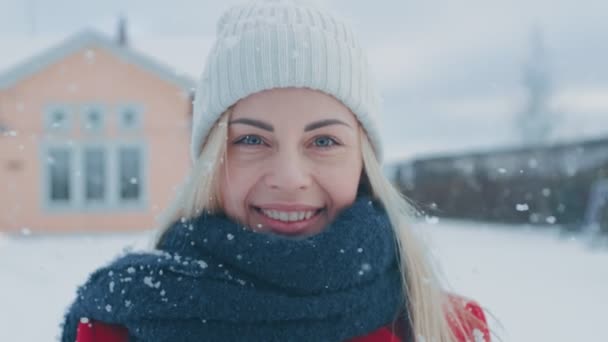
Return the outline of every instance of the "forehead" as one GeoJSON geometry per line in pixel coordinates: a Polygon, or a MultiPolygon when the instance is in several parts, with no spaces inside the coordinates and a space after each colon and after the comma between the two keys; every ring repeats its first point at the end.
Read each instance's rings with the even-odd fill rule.
{"type": "Polygon", "coordinates": [[[275,122],[298,122],[307,123],[315,120],[332,118],[341,120],[354,125],[356,122],[356,118],[348,108],[338,100],[332,96],[325,93],[307,88],[276,88],[256,93],[245,98],[237,102],[233,110],[232,117],[234,119],[245,117],[275,122]]]}

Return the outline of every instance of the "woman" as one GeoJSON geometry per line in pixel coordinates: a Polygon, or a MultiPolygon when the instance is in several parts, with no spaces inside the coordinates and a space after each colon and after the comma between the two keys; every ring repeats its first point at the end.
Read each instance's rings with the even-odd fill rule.
{"type": "Polygon", "coordinates": [[[126,255],[93,273],[65,318],[63,341],[149,341],[490,341],[483,312],[477,305],[443,291],[425,249],[407,222],[413,211],[381,171],[382,144],[375,124],[378,102],[364,54],[351,28],[325,11],[301,1],[264,0],[230,8],[218,22],[216,42],[209,56],[195,98],[191,150],[194,167],[172,206],[166,211],[153,252],[126,255]]]}

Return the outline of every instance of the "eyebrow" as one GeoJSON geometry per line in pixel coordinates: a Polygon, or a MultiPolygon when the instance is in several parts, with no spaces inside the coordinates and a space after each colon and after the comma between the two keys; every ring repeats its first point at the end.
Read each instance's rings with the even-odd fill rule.
{"type": "Polygon", "coordinates": [[[349,127],[351,126],[341,120],[335,119],[325,119],[327,120],[322,120],[311,123],[305,126],[304,132],[305,131],[306,132],[317,129],[323,127],[336,124],[343,125],[349,127]]]}
{"type": "Polygon", "coordinates": [[[238,118],[240,119],[236,119],[229,122],[230,125],[239,123],[249,125],[265,130],[272,132],[274,131],[274,127],[271,125],[262,121],[254,119],[246,118],[238,118]]]}
{"type": "MultiPolygon", "coordinates": [[[[254,119],[246,118],[241,118],[230,121],[229,124],[245,124],[249,125],[268,131],[273,132],[274,128],[272,125],[262,121],[254,119]]],[[[337,124],[346,126],[352,128],[351,126],[344,122],[340,120],[336,119],[325,119],[327,120],[322,120],[311,123],[305,126],[304,131],[306,132],[310,131],[327,126],[337,124]]]]}

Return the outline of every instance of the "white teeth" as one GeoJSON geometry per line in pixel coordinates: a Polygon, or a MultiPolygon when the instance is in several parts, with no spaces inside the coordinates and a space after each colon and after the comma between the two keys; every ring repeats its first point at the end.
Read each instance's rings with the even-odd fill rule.
{"type": "Polygon", "coordinates": [[[261,209],[264,215],[273,219],[278,220],[285,222],[292,222],[310,219],[316,212],[312,211],[286,212],[274,210],[269,210],[261,209]]]}

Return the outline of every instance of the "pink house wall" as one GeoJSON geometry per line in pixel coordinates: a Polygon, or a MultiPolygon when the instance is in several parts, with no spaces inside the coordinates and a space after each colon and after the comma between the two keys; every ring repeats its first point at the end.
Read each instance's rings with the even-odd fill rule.
{"type": "Polygon", "coordinates": [[[43,233],[85,231],[125,231],[152,228],[155,224],[155,217],[168,203],[174,193],[174,189],[185,177],[190,166],[188,150],[190,133],[190,100],[187,89],[183,89],[136,65],[127,63],[104,49],[92,47],[72,54],[56,63],[4,90],[0,90],[0,124],[7,125],[10,131],[0,135],[0,231],[30,231],[34,234],[43,233]],[[71,141],[75,146],[88,141],[106,142],[123,141],[143,142],[145,147],[143,167],[146,167],[143,187],[146,194],[146,202],[142,208],[127,210],[119,206],[100,210],[78,210],[56,211],[45,209],[44,191],[48,184],[43,184],[43,173],[47,165],[42,153],[48,141],[71,141]],[[82,105],[101,104],[106,110],[104,131],[98,136],[89,136],[82,128],[79,115],[72,115],[71,132],[58,136],[48,131],[45,124],[45,110],[53,103],[65,104],[77,108],[82,105]],[[120,105],[135,103],[142,106],[142,129],[135,133],[125,133],[118,130],[116,110],[120,105]]]}

